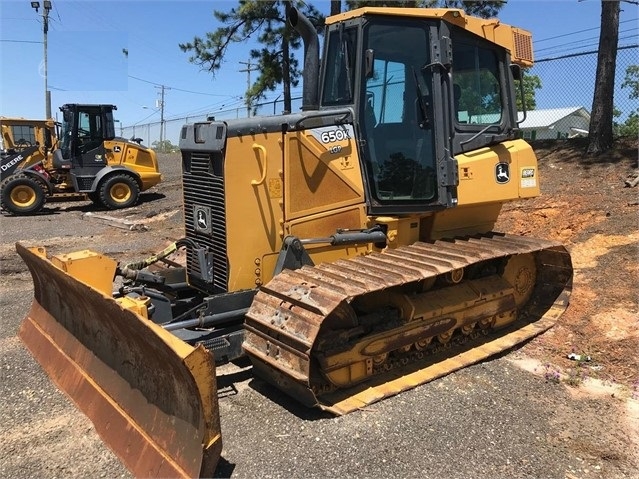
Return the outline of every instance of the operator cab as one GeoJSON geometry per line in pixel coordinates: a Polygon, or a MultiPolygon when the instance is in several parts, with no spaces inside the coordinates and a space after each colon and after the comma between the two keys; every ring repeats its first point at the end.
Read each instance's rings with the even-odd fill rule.
{"type": "Polygon", "coordinates": [[[87,175],[95,174],[107,165],[106,152],[103,141],[113,139],[115,135],[115,129],[113,117],[113,110],[118,109],[113,105],[88,105],[66,104],[59,108],[63,115],[61,134],[60,149],[54,152],[53,164],[55,169],[68,169],[78,170],[78,174],[87,175]]]}
{"type": "Polygon", "coordinates": [[[328,25],[320,90],[320,109],[352,106],[359,121],[359,148],[365,174],[369,214],[404,214],[451,207],[457,204],[457,165],[453,155],[497,143],[513,137],[516,119],[512,73],[509,68],[510,59],[506,49],[436,17],[429,18],[417,12],[405,16],[406,8],[394,15],[368,9],[364,14],[328,25]]]}

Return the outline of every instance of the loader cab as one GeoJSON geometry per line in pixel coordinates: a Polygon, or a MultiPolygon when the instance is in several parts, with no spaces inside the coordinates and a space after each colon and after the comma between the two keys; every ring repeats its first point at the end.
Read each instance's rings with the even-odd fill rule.
{"type": "Polygon", "coordinates": [[[60,137],[60,149],[54,153],[54,167],[60,169],[84,170],[88,175],[93,171],[98,171],[107,165],[106,152],[103,141],[113,139],[115,135],[115,128],[113,118],[113,111],[117,108],[113,105],[89,105],[67,104],[60,107],[63,118],[60,137]]]}
{"type": "Polygon", "coordinates": [[[506,49],[443,19],[452,10],[367,8],[342,15],[333,23],[328,20],[320,85],[320,109],[352,106],[357,120],[359,154],[364,169],[369,214],[407,214],[454,207],[457,203],[458,167],[453,155],[493,144],[512,137],[516,114],[512,110],[512,76],[506,49]]]}

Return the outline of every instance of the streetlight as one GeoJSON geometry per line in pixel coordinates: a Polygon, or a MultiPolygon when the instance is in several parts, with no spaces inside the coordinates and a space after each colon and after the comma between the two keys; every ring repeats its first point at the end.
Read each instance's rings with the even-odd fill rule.
{"type": "MultiPolygon", "coordinates": [[[[44,50],[44,80],[45,102],[45,114],[47,119],[51,117],[51,102],[50,93],[48,90],[48,75],[47,52],[47,45],[48,23],[49,13],[52,8],[52,2],[48,0],[44,0],[43,3],[44,10],[42,14],[43,20],[44,50]]],[[[31,1],[31,7],[35,9],[37,14],[40,7],[40,1],[31,1]]]]}

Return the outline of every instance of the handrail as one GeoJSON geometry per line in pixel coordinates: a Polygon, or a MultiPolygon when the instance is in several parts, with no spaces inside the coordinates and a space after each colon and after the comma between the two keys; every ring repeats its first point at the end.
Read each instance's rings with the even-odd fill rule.
{"type": "MultiPolygon", "coordinates": [[[[267,173],[267,152],[264,146],[257,143],[253,143],[252,148],[255,152],[261,151],[263,158],[263,168],[262,177],[258,180],[252,180],[251,183],[252,186],[258,186],[264,183],[267,173]]],[[[255,155],[259,158],[259,154],[255,155]]]]}
{"type": "Polygon", "coordinates": [[[337,123],[346,123],[350,115],[352,117],[353,113],[350,108],[341,108],[334,110],[322,110],[308,114],[303,117],[297,121],[294,125],[295,129],[299,129],[303,122],[310,119],[319,118],[330,116],[342,115],[342,118],[339,119],[337,123]]]}

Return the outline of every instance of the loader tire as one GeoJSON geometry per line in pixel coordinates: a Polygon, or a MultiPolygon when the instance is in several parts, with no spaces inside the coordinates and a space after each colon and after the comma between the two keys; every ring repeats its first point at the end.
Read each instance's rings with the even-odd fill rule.
{"type": "Polygon", "coordinates": [[[118,174],[107,177],[101,184],[99,188],[99,197],[102,204],[107,208],[112,210],[117,209],[127,208],[136,204],[139,200],[140,188],[135,179],[127,174],[118,174]]]}
{"type": "Polygon", "coordinates": [[[100,199],[100,191],[96,191],[94,192],[87,193],[87,196],[92,203],[98,206],[102,206],[102,203],[100,199]]]}
{"type": "Polygon", "coordinates": [[[42,209],[46,200],[46,193],[41,183],[32,177],[23,174],[11,175],[0,184],[1,194],[1,202],[2,208],[15,215],[27,215],[36,213],[42,209]]]}

